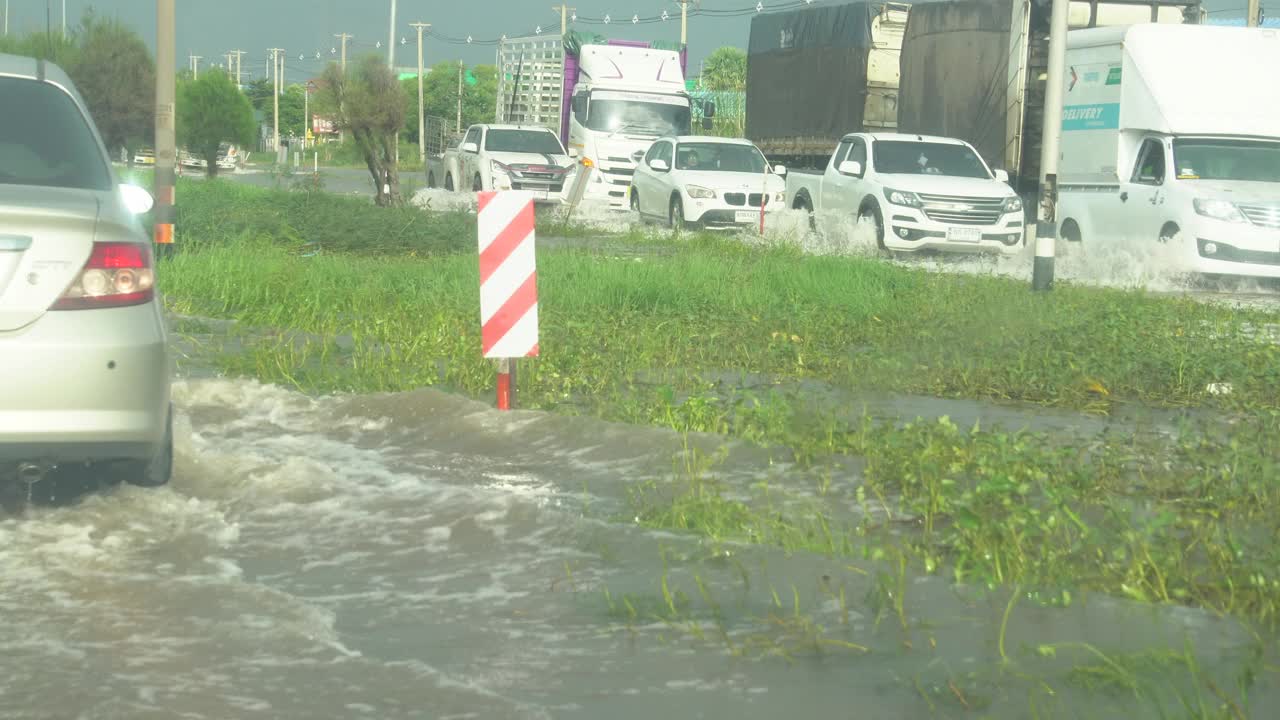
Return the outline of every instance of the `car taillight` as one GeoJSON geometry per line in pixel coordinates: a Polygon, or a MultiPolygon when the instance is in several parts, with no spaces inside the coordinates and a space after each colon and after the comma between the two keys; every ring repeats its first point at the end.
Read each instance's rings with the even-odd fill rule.
{"type": "Polygon", "coordinates": [[[154,275],[151,246],[135,243],[98,242],[94,244],[91,255],[76,279],[53,306],[51,310],[74,310],[119,307],[142,304],[151,301],[154,296],[154,275]]]}

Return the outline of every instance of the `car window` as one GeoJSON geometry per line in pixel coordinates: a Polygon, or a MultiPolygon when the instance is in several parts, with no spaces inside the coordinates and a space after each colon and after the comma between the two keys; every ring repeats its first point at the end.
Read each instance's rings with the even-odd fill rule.
{"type": "Polygon", "coordinates": [[[475,143],[479,145],[481,128],[477,127],[469,129],[464,139],[463,143],[475,143]]]}
{"type": "Polygon", "coordinates": [[[759,150],[753,145],[716,142],[681,143],[677,151],[676,169],[729,172],[763,173],[766,168],[766,162],[759,150]]]}
{"type": "Polygon", "coordinates": [[[485,137],[485,147],[486,151],[525,153],[536,153],[550,155],[563,155],[565,151],[561,148],[558,138],[549,132],[545,131],[490,129],[485,137]]]}
{"type": "Polygon", "coordinates": [[[92,128],[73,100],[57,86],[22,78],[0,77],[0,146],[0,184],[25,185],[107,191],[112,189],[112,177],[92,128]]]}
{"type": "Polygon", "coordinates": [[[672,154],[672,144],[668,142],[660,142],[655,144],[655,154],[653,159],[661,159],[667,162],[669,168],[671,164],[672,154]]]}
{"type": "Polygon", "coordinates": [[[865,143],[861,139],[856,139],[851,142],[848,154],[846,160],[860,162],[865,169],[866,166],[867,156],[865,143]]]}
{"type": "Polygon", "coordinates": [[[655,142],[649,149],[645,155],[643,161],[646,165],[659,156],[660,149],[663,144],[662,142],[655,142]]]}
{"type": "Polygon", "coordinates": [[[834,155],[832,167],[838,168],[840,164],[846,159],[848,151],[851,145],[851,141],[842,141],[838,146],[834,155]]]}
{"type": "Polygon", "coordinates": [[[991,175],[982,161],[972,149],[962,144],[923,141],[876,140],[872,151],[874,168],[880,174],[918,174],[991,179],[991,175]]]}
{"type": "Polygon", "coordinates": [[[1139,155],[1139,160],[1135,167],[1132,182],[1143,184],[1158,185],[1162,184],[1165,176],[1165,155],[1163,146],[1159,141],[1148,139],[1144,143],[1139,155]]]}

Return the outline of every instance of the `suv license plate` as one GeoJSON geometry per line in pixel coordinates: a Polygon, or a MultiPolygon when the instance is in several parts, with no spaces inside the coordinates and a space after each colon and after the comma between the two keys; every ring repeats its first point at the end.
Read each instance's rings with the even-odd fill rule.
{"type": "Polygon", "coordinates": [[[759,212],[750,210],[740,210],[735,212],[735,221],[739,223],[749,223],[758,221],[759,217],[759,212]]]}

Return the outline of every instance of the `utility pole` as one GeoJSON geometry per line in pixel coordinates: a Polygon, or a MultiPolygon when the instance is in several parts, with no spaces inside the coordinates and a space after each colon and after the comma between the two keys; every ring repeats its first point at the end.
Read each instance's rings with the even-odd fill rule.
{"type": "Polygon", "coordinates": [[[1045,96],[1038,213],[1033,272],[1033,291],[1049,291],[1054,279],[1055,243],[1057,232],[1058,171],[1065,77],[1065,60],[1068,25],[1069,0],[1052,0],[1049,52],[1045,96]]]}
{"type": "Polygon", "coordinates": [[[61,13],[62,17],[61,24],[61,28],[62,36],[65,37],[66,35],[66,0],[62,0],[61,7],[61,13]]]}
{"type": "Polygon", "coordinates": [[[204,58],[200,56],[189,55],[193,75],[193,79],[198,79],[198,71],[199,61],[204,58]]]}
{"type": "Polygon", "coordinates": [[[342,33],[340,34],[335,34],[334,37],[340,39],[341,45],[341,68],[344,72],[346,67],[347,44],[348,40],[354,36],[346,33],[342,33]]]}
{"type": "Polygon", "coordinates": [[[4,13],[3,32],[4,36],[8,36],[9,32],[9,0],[5,0],[4,13]]]}
{"type": "Polygon", "coordinates": [[[241,62],[241,56],[247,53],[242,50],[234,50],[230,52],[235,56],[235,71],[237,86],[239,87],[243,85],[242,79],[241,62]]]}
{"type": "Polygon", "coordinates": [[[309,102],[309,96],[311,88],[311,83],[308,79],[304,84],[304,121],[303,144],[304,150],[307,146],[307,135],[310,127],[309,102]]]}
{"type": "Polygon", "coordinates": [[[456,132],[461,132],[462,101],[463,83],[463,63],[460,59],[458,62],[458,90],[457,109],[456,132]]]}
{"type": "Polygon", "coordinates": [[[563,36],[567,33],[568,23],[568,13],[577,9],[569,6],[563,3],[558,6],[552,6],[552,9],[560,12],[561,18],[561,35],[563,36]]]}
{"type": "Polygon", "coordinates": [[[394,73],[395,65],[395,28],[396,26],[397,4],[396,0],[391,0],[390,9],[390,24],[388,50],[388,58],[389,66],[394,73]]]}
{"type": "Polygon", "coordinates": [[[420,159],[425,169],[426,161],[425,137],[424,81],[423,36],[424,29],[432,26],[428,23],[410,23],[417,30],[418,52],[418,97],[419,111],[418,115],[419,123],[419,149],[420,159]]]}
{"type": "Polygon", "coordinates": [[[1247,12],[1247,27],[1257,27],[1261,25],[1261,7],[1260,0],[1249,0],[1247,12]]]}
{"type": "Polygon", "coordinates": [[[157,31],[154,133],[155,137],[155,179],[154,242],[158,245],[157,254],[162,255],[171,251],[174,238],[176,162],[175,111],[176,83],[175,0],[157,0],[157,31]]]}
{"type": "Polygon", "coordinates": [[[279,98],[281,85],[279,67],[277,63],[280,56],[283,52],[283,49],[277,48],[270,48],[274,80],[273,85],[273,147],[278,157],[279,151],[279,98]]]}
{"type": "Polygon", "coordinates": [[[681,5],[681,46],[687,46],[687,8],[690,0],[675,0],[681,5]]]}

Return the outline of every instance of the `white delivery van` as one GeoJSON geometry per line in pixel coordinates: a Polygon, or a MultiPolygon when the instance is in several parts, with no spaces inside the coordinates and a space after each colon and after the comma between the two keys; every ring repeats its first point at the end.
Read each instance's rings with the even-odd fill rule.
{"type": "Polygon", "coordinates": [[[1156,254],[1180,272],[1280,278],[1280,84],[1271,72],[1280,65],[1280,31],[1273,29],[1151,23],[1073,31],[1068,36],[1060,167],[1059,238],[1082,244],[1085,252],[1110,244],[1129,244],[1156,254]]]}

